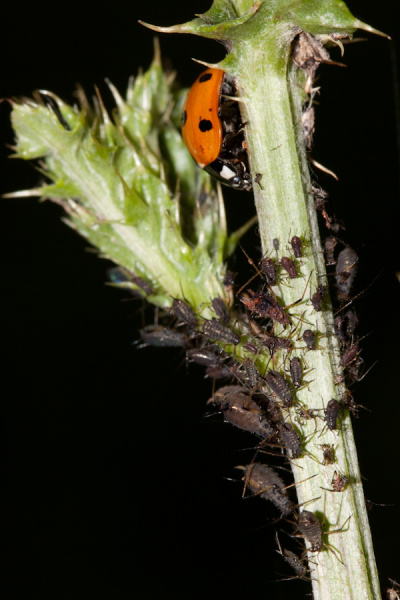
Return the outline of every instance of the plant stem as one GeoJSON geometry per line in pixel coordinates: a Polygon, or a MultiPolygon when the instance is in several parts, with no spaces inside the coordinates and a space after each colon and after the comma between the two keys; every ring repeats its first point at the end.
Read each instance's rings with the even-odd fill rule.
{"type": "MultiPolygon", "coordinates": [[[[319,516],[325,533],[335,531],[333,536],[324,536],[325,549],[317,554],[309,552],[311,576],[315,600],[333,600],[369,598],[380,598],[380,591],[350,417],[347,410],[336,432],[328,430],[322,416],[330,398],[340,400],[345,391],[343,384],[335,385],[341,374],[339,345],[334,333],[332,308],[316,313],[308,300],[319,284],[327,281],[304,142],[300,123],[302,99],[293,67],[288,71],[288,54],[284,47],[278,51],[282,31],[267,39],[255,53],[253,47],[241,46],[235,54],[240,74],[240,86],[245,97],[244,108],[244,121],[249,124],[246,131],[252,172],[262,174],[262,187],[255,185],[255,195],[263,253],[270,256],[273,252],[273,238],[279,239],[281,255],[288,254],[289,241],[294,234],[306,241],[305,257],[299,260],[301,276],[277,286],[275,291],[287,307],[305,294],[304,299],[290,310],[297,329],[297,353],[304,358],[308,367],[307,385],[297,393],[297,400],[317,412],[321,417],[300,423],[295,409],[291,409],[292,422],[298,424],[305,440],[306,456],[291,460],[300,505],[307,502],[306,508],[319,516]],[[305,328],[318,332],[319,339],[316,351],[307,351],[302,344],[301,335],[305,328]],[[332,465],[321,465],[321,444],[335,444],[337,461],[332,465]],[[331,482],[335,470],[348,476],[350,483],[343,492],[333,492],[331,482]],[[336,532],[348,520],[343,530],[336,532]]],[[[272,368],[280,368],[283,356],[277,353],[272,359],[272,368]]]]}

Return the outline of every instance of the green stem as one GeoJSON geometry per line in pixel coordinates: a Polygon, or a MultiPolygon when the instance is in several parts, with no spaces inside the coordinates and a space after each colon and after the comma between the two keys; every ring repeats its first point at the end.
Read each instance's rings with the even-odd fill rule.
{"type": "MultiPolygon", "coordinates": [[[[332,309],[315,313],[309,299],[319,283],[327,281],[313,200],[305,147],[300,122],[302,100],[294,70],[288,70],[288,54],[284,47],[279,53],[279,41],[285,33],[283,24],[280,30],[275,26],[275,34],[265,38],[257,53],[251,46],[240,45],[235,53],[235,65],[244,97],[244,119],[247,123],[247,141],[253,174],[262,173],[262,187],[255,185],[255,198],[259,220],[259,227],[264,255],[273,255],[272,239],[277,238],[280,243],[280,255],[288,254],[289,241],[294,234],[306,241],[305,257],[299,261],[301,277],[277,286],[275,291],[287,307],[304,295],[304,300],[291,308],[290,312],[297,327],[295,352],[308,364],[307,385],[297,393],[298,401],[322,415],[330,398],[340,400],[345,390],[344,385],[334,385],[340,373],[340,353],[337,339],[334,334],[332,309]],[[316,351],[305,351],[301,335],[306,328],[319,332],[319,341],[316,351]]],[[[380,599],[380,591],[350,417],[347,410],[336,432],[328,430],[322,417],[300,422],[295,408],[290,410],[292,422],[298,426],[304,437],[305,457],[291,461],[300,505],[307,502],[306,509],[319,515],[325,533],[337,530],[350,518],[345,528],[331,536],[324,536],[325,548],[316,555],[309,552],[311,576],[315,600],[380,599]],[[347,475],[351,483],[340,493],[329,491],[335,469],[347,475]],[[335,444],[337,461],[332,465],[321,465],[321,444],[335,444]],[[334,552],[329,551],[328,545],[334,547],[334,552]]],[[[280,368],[283,357],[277,353],[272,360],[271,368],[280,368]]]]}

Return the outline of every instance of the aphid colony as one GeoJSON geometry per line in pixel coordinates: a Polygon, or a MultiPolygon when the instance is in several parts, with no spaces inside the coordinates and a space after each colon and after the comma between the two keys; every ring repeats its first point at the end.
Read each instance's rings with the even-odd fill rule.
{"type": "MultiPolygon", "coordinates": [[[[336,307],[334,331],[327,333],[337,337],[341,350],[339,383],[359,381],[362,362],[356,329],[358,321],[353,305],[352,290],[357,269],[358,255],[337,236],[343,227],[326,211],[327,195],[318,185],[313,185],[315,208],[329,232],[324,245],[324,255],[329,278],[311,286],[305,284],[303,296],[290,306],[283,306],[273,287],[280,284],[288,285],[301,276],[301,267],[307,256],[308,241],[300,235],[293,235],[289,241],[274,239],[273,246],[257,265],[249,259],[256,273],[244,286],[235,288],[235,277],[228,272],[224,280],[225,287],[236,296],[236,304],[232,306],[222,298],[210,298],[210,317],[200,317],[184,299],[173,299],[170,313],[160,314],[160,322],[141,330],[142,346],[174,346],[184,348],[187,361],[205,367],[206,375],[213,383],[213,393],[208,402],[212,414],[222,414],[225,422],[257,437],[256,456],[263,452],[273,454],[276,460],[284,455],[289,462],[299,460],[307,451],[307,441],[297,423],[317,419],[324,420],[326,430],[334,432],[341,426],[341,418],[344,408],[358,417],[358,407],[348,389],[342,398],[326,398],[324,412],[303,405],[297,398],[299,391],[308,385],[307,352],[323,351],[320,342],[322,334],[311,326],[301,324],[301,317],[292,315],[291,306],[305,303],[310,311],[321,314],[332,302],[336,307]],[[276,355],[283,359],[278,363],[269,364],[276,355]],[[224,382],[221,388],[215,389],[217,382],[224,382]],[[330,283],[331,299],[327,291],[330,283]]],[[[195,162],[224,184],[240,190],[250,190],[253,186],[243,133],[244,127],[235,97],[238,93],[235,81],[220,69],[207,69],[198,78],[188,94],[182,117],[182,135],[195,162]]],[[[244,495],[255,496],[273,505],[279,513],[279,517],[293,524],[292,536],[305,538],[310,552],[318,554],[328,546],[324,525],[315,513],[297,505],[290,496],[290,487],[272,466],[256,461],[256,457],[244,468],[243,485],[244,495]]],[[[308,572],[302,556],[282,547],[277,539],[279,553],[294,572],[294,578],[308,578],[308,572]]],[[[336,464],[335,444],[320,444],[320,456],[314,458],[327,469],[336,464]]],[[[327,493],[344,493],[349,482],[348,476],[335,468],[327,493]]],[[[304,133],[309,148],[312,143],[313,123],[312,108],[304,113],[304,133]]],[[[132,276],[131,281],[138,287],[141,297],[151,294],[140,278],[132,276]]],[[[298,67],[310,70],[310,61],[301,65],[301,51],[295,53],[298,67]]],[[[254,174],[254,180],[262,189],[261,174],[254,174]]]]}
{"type": "MultiPolygon", "coordinates": [[[[214,316],[206,319],[198,316],[185,300],[173,299],[171,308],[172,320],[166,314],[162,324],[145,327],[141,332],[144,346],[179,346],[184,347],[188,363],[195,363],[205,367],[206,375],[215,384],[222,381],[222,386],[215,390],[208,402],[209,414],[223,416],[224,421],[256,437],[256,453],[274,454],[276,463],[285,452],[288,461],[298,460],[307,453],[307,440],[289,412],[294,410],[300,422],[313,419],[323,420],[326,428],[334,433],[340,426],[343,408],[357,414],[357,407],[349,391],[341,398],[326,398],[324,412],[304,406],[297,399],[297,392],[308,385],[307,353],[318,351],[320,342],[320,333],[303,325],[302,333],[291,308],[283,306],[272,287],[281,281],[291,281],[293,273],[298,275],[307,245],[299,236],[293,236],[289,245],[290,264],[278,257],[280,245],[276,239],[271,256],[263,257],[258,266],[253,264],[256,274],[246,285],[236,290],[236,307],[230,308],[221,297],[211,299],[210,308],[214,316]],[[262,372],[259,367],[259,357],[273,358],[279,351],[284,359],[276,369],[270,365],[262,372]],[[237,318],[238,311],[245,310],[245,317],[237,318]]],[[[317,554],[329,546],[323,522],[311,511],[296,505],[290,487],[274,467],[254,459],[244,467],[243,486],[245,496],[256,496],[274,506],[281,518],[292,524],[292,535],[304,538],[312,552],[317,554]]],[[[334,290],[340,309],[344,302],[351,301],[350,291],[354,278],[354,258],[347,246],[338,252],[342,244],[338,241],[333,247],[330,258],[336,268],[334,279],[334,290]]],[[[320,444],[320,454],[313,457],[326,467],[335,465],[329,484],[322,493],[343,493],[349,482],[348,478],[336,465],[335,444],[320,444]]],[[[321,312],[329,302],[327,285],[318,284],[317,289],[310,289],[307,282],[303,296],[298,302],[306,303],[310,311],[321,312]]],[[[343,368],[355,364],[359,356],[359,345],[354,342],[347,343],[350,334],[346,327],[337,334],[343,351],[340,363],[343,368]]],[[[303,562],[302,553],[279,547],[281,556],[294,571],[294,578],[308,578],[307,570],[303,562]]],[[[226,279],[230,289],[234,289],[234,279],[228,275],[226,279]]],[[[346,325],[350,323],[349,310],[346,314],[346,325]]]]}
{"type": "MultiPolygon", "coordinates": [[[[210,298],[209,318],[200,317],[185,300],[173,298],[170,313],[159,314],[159,324],[144,327],[141,332],[143,346],[181,346],[185,351],[187,362],[203,366],[207,377],[212,380],[214,389],[220,381],[223,386],[214,390],[208,402],[209,414],[222,415],[225,422],[256,437],[256,457],[244,467],[243,486],[245,496],[255,496],[275,507],[280,519],[288,521],[293,529],[290,535],[305,538],[311,552],[317,554],[329,547],[324,523],[310,510],[295,503],[291,488],[277,471],[276,463],[285,455],[289,462],[299,460],[307,453],[307,441],[298,425],[307,420],[318,419],[323,421],[327,430],[334,432],[340,429],[343,409],[358,417],[358,407],[348,389],[342,397],[324,399],[324,412],[303,405],[298,399],[298,392],[309,384],[307,354],[321,350],[321,333],[301,322],[291,309],[298,304],[305,304],[308,310],[319,314],[329,305],[328,282],[333,283],[332,297],[337,306],[333,335],[337,336],[342,352],[339,364],[345,374],[338,375],[338,383],[360,379],[359,370],[362,363],[359,340],[356,335],[357,319],[351,296],[358,258],[354,250],[330,234],[325,243],[325,257],[328,268],[334,269],[333,275],[313,288],[306,281],[302,298],[289,307],[283,306],[273,287],[283,282],[287,285],[301,274],[302,261],[307,258],[307,241],[295,235],[285,244],[275,239],[269,256],[264,256],[257,265],[247,257],[256,274],[243,286],[235,288],[234,277],[228,273],[225,279],[226,286],[236,296],[236,303],[232,308],[221,298],[210,298]],[[259,461],[259,455],[264,452],[274,455],[273,466],[259,461]],[[281,358],[277,363],[269,364],[278,352],[281,358]]],[[[321,488],[321,493],[344,493],[350,481],[337,465],[334,444],[320,444],[319,454],[314,450],[313,458],[332,471],[328,485],[321,488]]],[[[302,550],[294,552],[279,545],[279,553],[294,572],[293,578],[309,578],[302,550]]],[[[328,218],[324,207],[323,218],[332,231],[334,221],[328,218]]],[[[138,278],[132,279],[141,290],[146,291],[138,278]]]]}

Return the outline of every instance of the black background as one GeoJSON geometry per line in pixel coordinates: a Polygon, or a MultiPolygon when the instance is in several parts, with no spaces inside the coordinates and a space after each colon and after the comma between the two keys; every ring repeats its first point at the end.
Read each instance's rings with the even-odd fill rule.
{"type": "MultiPolygon", "coordinates": [[[[87,251],[87,244],[61,223],[59,207],[32,199],[1,200],[2,288],[1,297],[3,468],[3,599],[79,600],[151,598],[197,600],[201,598],[306,598],[309,585],[303,582],[275,582],[285,570],[273,544],[273,528],[264,526],[275,514],[261,503],[241,501],[241,486],[223,478],[238,477],[232,467],[244,461],[238,450],[254,442],[217,420],[204,419],[205,403],[211,392],[211,384],[195,366],[186,367],[181,352],[134,347],[143,318],[141,306],[105,284],[107,263],[87,251]]],[[[318,173],[319,183],[330,192],[330,210],[346,223],[346,238],[360,255],[359,292],[378,277],[358,303],[366,368],[378,361],[368,376],[354,388],[355,399],[369,408],[354,425],[366,495],[373,502],[395,506],[375,507],[369,513],[382,585],[390,577],[400,579],[399,458],[399,381],[400,287],[394,273],[400,270],[399,241],[399,180],[394,99],[398,22],[391,0],[379,2],[352,0],[348,5],[356,16],[393,36],[393,42],[368,35],[368,42],[346,47],[346,69],[323,66],[320,75],[321,92],[313,157],[340,175],[338,183],[318,173]]],[[[49,89],[70,103],[76,81],[90,94],[96,83],[106,95],[105,76],[123,93],[129,76],[152,59],[152,33],[136,23],[138,19],[163,25],[186,21],[209,8],[209,1],[135,4],[117,0],[113,2],[16,3],[2,15],[0,96],[30,95],[37,88],[49,89]]],[[[199,70],[190,57],[215,62],[223,57],[223,48],[216,43],[188,36],[161,36],[162,51],[177,70],[184,85],[190,85],[199,70]]],[[[2,142],[2,193],[35,186],[39,178],[32,165],[5,159],[13,136],[8,122],[9,108],[1,105],[2,142]]],[[[253,213],[252,201],[245,193],[226,193],[227,210],[232,228],[253,213]]],[[[257,240],[248,234],[243,245],[255,257],[257,240]]]]}

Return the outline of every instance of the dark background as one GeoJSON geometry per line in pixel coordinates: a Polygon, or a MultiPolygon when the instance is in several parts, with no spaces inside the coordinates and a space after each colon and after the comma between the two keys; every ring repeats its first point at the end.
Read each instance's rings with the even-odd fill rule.
{"type": "MultiPolygon", "coordinates": [[[[107,263],[87,251],[87,243],[62,224],[59,207],[32,199],[1,200],[2,279],[1,310],[3,400],[2,405],[3,520],[2,597],[6,600],[174,599],[227,598],[307,598],[308,584],[301,581],[275,582],[282,575],[290,576],[275,550],[272,527],[265,526],[276,514],[261,502],[242,502],[240,485],[223,478],[238,476],[232,467],[243,462],[243,454],[237,451],[255,442],[217,420],[203,419],[211,385],[200,368],[185,366],[182,353],[133,346],[143,321],[142,306],[105,285],[107,263]]],[[[400,286],[394,274],[400,271],[399,240],[399,177],[394,93],[399,22],[391,1],[349,0],[349,7],[356,16],[393,36],[393,42],[368,35],[368,42],[346,47],[346,69],[324,66],[320,73],[321,92],[313,157],[339,174],[339,183],[318,174],[319,183],[330,192],[330,208],[347,226],[346,238],[360,255],[359,292],[376,280],[357,304],[363,339],[363,355],[366,367],[379,362],[354,390],[356,400],[371,409],[354,422],[366,497],[376,503],[395,506],[373,507],[370,517],[378,566],[383,586],[389,577],[400,580],[399,458],[399,382],[400,286]]],[[[51,90],[70,103],[76,81],[90,94],[95,83],[106,93],[105,76],[123,93],[129,76],[152,59],[152,33],[137,24],[138,19],[163,25],[186,21],[209,8],[209,1],[135,4],[117,0],[113,2],[16,3],[2,15],[0,96],[30,95],[37,87],[51,90]]],[[[184,85],[190,85],[199,71],[190,57],[215,62],[223,57],[223,48],[216,43],[188,36],[161,36],[162,51],[177,70],[184,85]]],[[[32,165],[5,159],[13,136],[8,122],[9,108],[1,105],[2,142],[2,193],[35,186],[39,178],[32,165]]],[[[230,223],[235,227],[254,210],[246,193],[226,193],[230,223]]],[[[244,247],[254,256],[257,241],[251,234],[244,239],[244,247]]]]}

